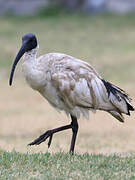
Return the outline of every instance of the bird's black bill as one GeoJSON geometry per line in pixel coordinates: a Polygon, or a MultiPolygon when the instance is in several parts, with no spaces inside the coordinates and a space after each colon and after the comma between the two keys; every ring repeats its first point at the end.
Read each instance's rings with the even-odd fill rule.
{"type": "Polygon", "coordinates": [[[25,52],[25,44],[23,44],[18,53],[12,66],[12,67],[10,75],[9,84],[11,87],[12,83],[13,77],[16,66],[20,59],[23,55],[25,52]]]}

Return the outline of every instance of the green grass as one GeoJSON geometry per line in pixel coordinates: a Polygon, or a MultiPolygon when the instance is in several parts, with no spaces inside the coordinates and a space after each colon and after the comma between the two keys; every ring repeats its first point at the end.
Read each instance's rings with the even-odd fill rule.
{"type": "Polygon", "coordinates": [[[0,154],[0,179],[3,180],[7,179],[10,180],[36,180],[38,179],[43,180],[47,179],[48,180],[83,180],[81,179],[90,180],[131,180],[135,179],[135,159],[133,155],[127,156],[121,156],[116,154],[110,155],[101,155],[103,154],[95,155],[91,155],[87,154],[81,155],[76,154],[73,156],[69,154],[59,153],[52,155],[48,153],[46,154],[39,153],[37,154],[22,154],[15,152],[10,153],[1,151],[0,154]]]}

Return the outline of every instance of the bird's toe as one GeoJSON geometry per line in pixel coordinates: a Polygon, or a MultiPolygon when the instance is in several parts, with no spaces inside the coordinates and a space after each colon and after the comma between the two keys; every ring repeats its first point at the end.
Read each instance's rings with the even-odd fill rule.
{"type": "Polygon", "coordinates": [[[52,130],[49,130],[47,131],[43,134],[41,135],[36,139],[27,145],[29,146],[34,145],[38,145],[45,141],[48,137],[49,139],[48,145],[48,149],[50,147],[52,139],[52,135],[53,135],[51,131],[52,130]],[[51,138],[49,138],[49,137],[50,137],[51,138]]]}

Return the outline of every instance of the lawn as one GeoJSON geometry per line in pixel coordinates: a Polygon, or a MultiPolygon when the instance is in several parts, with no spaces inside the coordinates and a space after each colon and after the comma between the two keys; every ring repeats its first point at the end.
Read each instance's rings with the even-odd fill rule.
{"type": "Polygon", "coordinates": [[[76,154],[73,156],[69,154],[57,153],[52,155],[48,153],[45,154],[41,153],[29,155],[27,154],[22,154],[14,152],[10,153],[6,152],[0,152],[0,179],[2,180],[6,179],[11,180],[39,180],[37,179],[44,180],[83,180],[81,179],[90,180],[135,180],[135,158],[132,156],[122,157],[124,156],[114,154],[112,155],[105,155],[107,156],[101,154],[95,155],[84,154],[82,155],[76,154]]]}
{"type": "Polygon", "coordinates": [[[26,33],[31,32],[37,35],[39,46],[39,55],[51,52],[59,52],[68,54],[88,62],[107,80],[112,82],[122,88],[130,94],[135,105],[135,86],[134,82],[135,74],[135,27],[134,14],[125,16],[104,15],[87,17],[88,16],[66,15],[51,17],[38,16],[36,17],[0,17],[0,22],[1,26],[0,31],[0,80],[1,84],[0,87],[1,91],[0,100],[0,158],[0,179],[51,179],[90,179],[94,180],[111,179],[135,179],[135,163],[134,159],[135,151],[135,116],[133,112],[131,117],[125,116],[125,124],[119,122],[105,112],[90,113],[90,120],[88,121],[83,118],[79,119],[79,133],[77,139],[75,157],[65,153],[68,153],[71,137],[71,131],[65,131],[54,136],[52,144],[48,151],[47,142],[35,147],[27,147],[27,144],[37,137],[42,133],[48,129],[67,124],[71,121],[64,113],[59,114],[36,92],[29,88],[22,76],[21,69],[21,62],[18,66],[16,70],[12,87],[9,87],[8,82],[11,66],[17,52],[21,44],[21,37],[26,33]]]}

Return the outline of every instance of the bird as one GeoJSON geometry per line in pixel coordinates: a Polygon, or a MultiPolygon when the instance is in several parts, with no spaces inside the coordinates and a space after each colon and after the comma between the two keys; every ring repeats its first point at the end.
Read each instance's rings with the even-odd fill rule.
{"type": "Polygon", "coordinates": [[[78,121],[81,115],[88,119],[89,117],[89,111],[94,111],[98,110],[105,111],[109,113],[120,122],[124,122],[124,118],[123,114],[130,115],[130,111],[134,111],[134,108],[131,103],[131,99],[127,93],[123,90],[115,85],[107,81],[101,77],[91,65],[84,61],[66,54],[58,53],[48,53],[41,56],[37,58],[37,52],[39,47],[36,36],[32,33],[26,33],[22,38],[22,46],[17,54],[12,67],[9,80],[9,85],[12,85],[13,78],[16,66],[23,55],[22,69],[26,80],[30,87],[35,90],[39,92],[56,110],[60,111],[64,111],[71,119],[71,123],[67,125],[52,129],[46,131],[28,145],[38,145],[47,140],[48,138],[48,148],[50,147],[52,140],[54,134],[58,132],[70,129],[72,130],[72,136],[69,153],[74,154],[75,144],[79,126],[78,121]]]}

